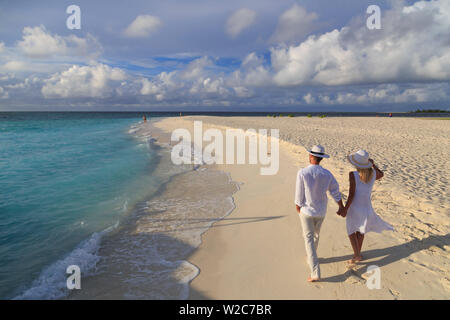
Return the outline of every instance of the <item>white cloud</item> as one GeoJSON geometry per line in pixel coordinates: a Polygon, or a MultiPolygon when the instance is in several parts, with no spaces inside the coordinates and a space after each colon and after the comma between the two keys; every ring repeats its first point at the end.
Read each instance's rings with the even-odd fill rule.
{"type": "Polygon", "coordinates": [[[23,30],[23,37],[21,41],[18,41],[17,46],[26,56],[33,58],[44,58],[56,56],[83,56],[91,58],[96,58],[101,53],[102,49],[97,40],[92,35],[88,34],[86,38],[82,38],[74,35],[63,37],[56,34],[54,35],[47,31],[45,27],[42,25],[37,27],[25,27],[23,30]]]}
{"type": "Polygon", "coordinates": [[[447,36],[450,29],[450,2],[446,0],[438,0],[429,2],[421,1],[410,7],[397,8],[384,12],[382,30],[369,30],[364,26],[364,22],[326,33],[320,36],[311,36],[299,45],[286,48],[272,48],[271,53],[272,66],[275,72],[274,81],[279,86],[303,85],[307,84],[338,85],[365,83],[429,81],[448,81],[450,77],[450,43],[447,36]]]}
{"type": "MultiPolygon", "coordinates": [[[[48,74],[54,72],[58,72],[65,69],[70,66],[70,64],[62,63],[51,63],[31,60],[27,59],[21,60],[10,60],[4,64],[0,64],[0,74],[3,73],[13,72],[20,73],[28,74],[33,72],[40,73],[48,74]]],[[[21,57],[10,56],[13,59],[21,57]]]]}
{"type": "Polygon", "coordinates": [[[313,94],[309,93],[303,96],[303,100],[308,104],[313,104],[317,101],[316,100],[312,95],[313,94]]]}
{"type": "MultiPolygon", "coordinates": [[[[81,56],[93,50],[88,37],[84,38],[73,36],[64,37],[49,33],[44,27],[25,28],[23,39],[14,47],[6,47],[0,42],[0,85],[2,89],[0,96],[30,101],[36,98],[65,98],[46,101],[50,103],[71,103],[78,98],[83,98],[93,104],[100,103],[100,99],[110,99],[124,104],[174,106],[215,105],[350,105],[440,102],[450,101],[450,43],[445,36],[450,28],[450,1],[437,0],[433,1],[421,1],[411,6],[401,7],[383,11],[382,30],[367,30],[364,19],[355,21],[341,29],[310,37],[297,44],[281,44],[270,49],[270,59],[263,53],[250,52],[236,68],[234,60],[230,65],[213,57],[203,56],[185,64],[192,59],[192,55],[169,59],[142,58],[139,64],[146,68],[128,72],[101,63],[74,59],[72,51],[81,56]],[[168,70],[152,76],[144,76],[145,72],[156,67],[168,70]],[[20,78],[10,79],[9,73],[19,74],[20,78]]],[[[277,31],[297,23],[300,16],[313,18],[310,13],[303,12],[295,5],[280,17],[277,31]]],[[[291,41],[301,34],[297,30],[292,35],[286,34],[284,40],[273,34],[277,41],[291,41]]],[[[239,35],[245,29],[238,18],[232,26],[241,25],[228,35],[239,35]]],[[[247,23],[253,19],[243,19],[247,23]]]]}
{"type": "Polygon", "coordinates": [[[161,27],[162,23],[161,19],[159,17],[148,15],[140,15],[135,18],[135,20],[125,29],[124,34],[125,36],[133,38],[136,37],[148,37],[152,33],[156,31],[161,27]]]}
{"type": "Polygon", "coordinates": [[[62,36],[56,35],[52,35],[48,33],[43,25],[36,27],[25,27],[23,30],[23,40],[19,41],[17,45],[25,54],[31,57],[44,57],[51,56],[57,54],[65,54],[67,50],[67,46],[62,36]]]}
{"type": "Polygon", "coordinates": [[[13,60],[14,61],[10,61],[1,66],[1,69],[8,71],[22,71],[27,69],[27,65],[25,62],[21,61],[13,60]]]}
{"type": "Polygon", "coordinates": [[[273,35],[271,36],[270,41],[275,43],[284,42],[297,41],[301,40],[308,34],[313,31],[317,23],[318,15],[315,12],[309,13],[302,7],[296,4],[294,4],[291,8],[285,11],[279,18],[277,27],[273,35]]]}
{"type": "Polygon", "coordinates": [[[41,91],[44,97],[49,98],[59,97],[64,98],[78,98],[82,97],[103,98],[111,96],[114,92],[114,84],[119,85],[119,81],[125,80],[127,76],[124,71],[118,68],[112,68],[103,64],[98,64],[91,66],[79,66],[75,65],[65,71],[55,74],[43,82],[46,82],[41,91]]]}
{"type": "Polygon", "coordinates": [[[215,95],[222,98],[230,94],[229,88],[226,87],[225,83],[222,77],[213,78],[207,77],[196,80],[189,91],[190,94],[211,95],[215,95]]]}
{"type": "Polygon", "coordinates": [[[140,82],[141,83],[140,94],[153,97],[158,101],[184,99],[188,98],[197,100],[198,99],[217,97],[222,98],[229,95],[231,91],[227,86],[224,78],[207,69],[207,68],[215,65],[209,57],[204,56],[190,62],[185,68],[167,73],[163,72],[151,79],[141,79],[140,82]]]}
{"type": "Polygon", "coordinates": [[[444,84],[434,83],[435,84],[414,85],[402,86],[395,84],[382,84],[367,89],[361,88],[358,89],[345,87],[343,88],[336,88],[336,92],[332,93],[310,92],[303,96],[303,100],[308,104],[351,105],[359,105],[395,103],[417,103],[445,101],[450,99],[450,92],[448,84],[444,84]]]}
{"type": "Polygon", "coordinates": [[[204,76],[205,70],[206,67],[214,65],[213,64],[209,57],[205,56],[200,58],[194,60],[188,64],[184,70],[180,73],[180,77],[183,79],[196,79],[200,78],[204,76]]]}
{"type": "Polygon", "coordinates": [[[142,78],[144,79],[141,79],[142,87],[140,91],[140,94],[145,95],[157,94],[161,93],[161,88],[157,85],[146,78],[142,78]]]}
{"type": "Polygon", "coordinates": [[[0,53],[1,53],[5,50],[5,46],[3,42],[0,42],[0,53]]]}
{"type": "Polygon", "coordinates": [[[34,103],[43,97],[40,92],[43,81],[38,77],[34,76],[30,76],[24,79],[22,77],[18,77],[13,73],[7,75],[0,78],[0,84],[4,91],[0,93],[0,99],[4,100],[9,98],[8,103],[13,103],[17,101],[17,99],[22,100],[26,100],[34,103]]]}
{"type": "Polygon", "coordinates": [[[240,68],[232,73],[229,80],[230,86],[246,86],[255,87],[268,86],[272,84],[272,76],[269,67],[264,65],[264,59],[253,52],[246,56],[243,61],[240,68]]]}
{"type": "Polygon", "coordinates": [[[233,13],[226,21],[225,29],[225,33],[232,38],[237,37],[242,31],[246,29],[254,23],[256,19],[256,12],[246,8],[242,8],[233,13]]]}

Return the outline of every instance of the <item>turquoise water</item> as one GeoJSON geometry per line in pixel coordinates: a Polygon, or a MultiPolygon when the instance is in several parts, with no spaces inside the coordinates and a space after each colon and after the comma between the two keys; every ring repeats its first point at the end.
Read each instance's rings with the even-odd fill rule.
{"type": "Polygon", "coordinates": [[[26,294],[26,298],[51,298],[52,277],[59,261],[66,259],[66,262],[81,263],[82,272],[87,271],[98,259],[96,252],[102,231],[115,225],[137,201],[149,195],[159,184],[152,175],[152,171],[158,161],[156,154],[146,142],[137,139],[128,133],[131,127],[139,122],[141,115],[136,114],[33,113],[0,113],[0,298],[13,298],[34,287],[26,294]]]}

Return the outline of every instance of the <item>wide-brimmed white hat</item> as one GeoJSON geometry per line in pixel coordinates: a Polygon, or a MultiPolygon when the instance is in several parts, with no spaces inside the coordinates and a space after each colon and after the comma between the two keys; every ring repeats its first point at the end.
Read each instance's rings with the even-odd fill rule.
{"type": "Polygon", "coordinates": [[[348,161],[354,166],[357,168],[359,168],[363,169],[372,167],[372,163],[369,160],[369,153],[364,150],[360,150],[356,152],[347,156],[348,161]]]}
{"type": "Polygon", "coordinates": [[[315,145],[310,149],[312,150],[308,150],[308,153],[316,157],[327,158],[329,158],[329,155],[325,154],[325,150],[323,146],[319,145],[315,145]]]}

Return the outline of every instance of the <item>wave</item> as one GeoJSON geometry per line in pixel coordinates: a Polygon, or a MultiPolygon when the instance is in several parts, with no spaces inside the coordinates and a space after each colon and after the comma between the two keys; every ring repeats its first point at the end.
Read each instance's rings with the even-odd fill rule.
{"type": "Polygon", "coordinates": [[[71,265],[76,265],[80,268],[82,277],[89,276],[95,274],[96,266],[100,259],[98,252],[102,237],[116,228],[118,224],[104,230],[93,234],[87,239],[82,242],[72,251],[68,255],[45,268],[37,279],[32,283],[31,287],[19,295],[12,299],[17,300],[60,299],[65,297],[71,292],[66,286],[66,282],[68,275],[66,272],[66,268],[71,265]]]}
{"type": "MultiPolygon", "coordinates": [[[[27,290],[13,299],[59,299],[67,297],[70,292],[70,299],[187,299],[189,295],[190,283],[200,272],[199,268],[186,259],[202,243],[202,235],[216,222],[227,216],[236,208],[232,194],[239,189],[238,184],[234,183],[229,174],[202,166],[174,166],[170,160],[170,145],[159,150],[162,157],[152,175],[164,182],[157,193],[130,208],[127,200],[119,210],[130,212],[126,219],[121,219],[119,231],[105,237],[115,226],[94,234],[88,239],[84,241],[65,257],[46,268],[27,290]],[[66,270],[68,265],[79,265],[82,275],[82,290],[70,291],[66,286],[67,275],[66,270]]],[[[160,146],[160,137],[152,134],[152,130],[139,124],[128,129],[130,134],[151,144],[156,140],[160,146]]]]}

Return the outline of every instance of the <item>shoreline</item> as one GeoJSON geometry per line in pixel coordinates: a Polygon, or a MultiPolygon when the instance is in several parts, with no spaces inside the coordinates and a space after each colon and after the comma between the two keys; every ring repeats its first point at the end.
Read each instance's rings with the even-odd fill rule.
{"type": "Polygon", "coordinates": [[[83,290],[71,294],[67,299],[188,299],[189,282],[198,275],[199,269],[185,258],[202,243],[202,234],[210,228],[213,223],[227,216],[235,207],[232,196],[235,191],[235,183],[230,179],[230,175],[214,168],[188,165],[176,166],[170,162],[169,136],[153,126],[153,122],[141,124],[132,133],[154,145],[159,149],[160,160],[158,166],[153,170],[154,174],[162,174],[167,178],[151,196],[143,200],[122,220],[117,232],[104,238],[100,246],[99,255],[101,259],[97,266],[98,272],[83,280],[83,290]]]}
{"type": "MultiPolygon", "coordinates": [[[[138,201],[116,225],[92,235],[77,246],[99,242],[100,273],[83,278],[83,292],[71,292],[65,299],[312,299],[446,299],[450,298],[449,261],[445,256],[449,246],[449,199],[445,189],[447,176],[438,174],[449,166],[445,161],[440,171],[434,168],[449,149],[448,133],[441,121],[432,121],[429,128],[420,126],[428,118],[406,119],[350,118],[320,119],[296,118],[186,116],[151,119],[146,126],[141,123],[131,127],[127,134],[138,135],[165,155],[157,155],[158,168],[150,166],[152,172],[168,179],[145,199],[138,201]],[[371,234],[366,242],[367,262],[356,269],[347,270],[344,261],[351,256],[351,249],[344,234],[345,220],[335,215],[336,205],[330,199],[327,218],[322,229],[319,253],[323,271],[326,275],[323,282],[312,284],[304,283],[309,269],[303,260],[304,252],[300,223],[293,209],[292,196],[297,168],[306,166],[307,155],[302,145],[312,143],[304,135],[305,130],[312,130],[321,139],[329,138],[340,147],[340,141],[350,133],[376,147],[368,150],[375,153],[377,163],[381,154],[386,161],[392,154],[382,155],[393,142],[400,147],[398,161],[406,170],[396,168],[395,163],[387,163],[388,177],[375,187],[373,197],[377,212],[401,229],[398,233],[371,234]],[[259,174],[260,165],[204,165],[174,166],[168,156],[171,150],[169,133],[176,128],[186,128],[192,131],[193,120],[203,120],[205,129],[214,128],[221,130],[236,128],[280,128],[280,172],[274,176],[264,177],[259,174]],[[383,273],[383,290],[367,290],[363,276],[365,269],[370,263],[379,264],[383,273]],[[432,148],[438,138],[444,139],[440,150],[430,164],[419,161],[422,149],[432,148]],[[181,249],[182,261],[179,252],[160,264],[151,251],[157,243],[164,243],[161,253],[176,248],[181,249]],[[144,274],[157,273],[168,266],[165,275],[171,284],[150,279],[144,274]],[[371,132],[375,128],[388,130],[387,135],[393,141],[381,141],[382,134],[374,134],[369,141],[364,130],[371,132]],[[335,125],[341,121],[349,125],[356,120],[364,123],[358,126],[335,125]],[[397,127],[398,133],[385,126],[392,121],[397,127]],[[433,184],[419,171],[425,168],[433,184]],[[216,195],[205,204],[206,193],[216,195]],[[156,232],[161,242],[156,241],[149,235],[156,232]],[[191,206],[191,210],[178,211],[187,205],[191,206]],[[365,128],[372,121],[376,122],[376,126],[365,128]],[[429,146],[414,146],[413,141],[429,146]],[[416,164],[403,159],[415,159],[416,164]],[[331,130],[330,137],[323,134],[331,130]],[[399,144],[399,137],[406,140],[399,144]]],[[[325,139],[327,149],[334,155],[322,164],[335,174],[344,194],[348,192],[347,182],[344,178],[349,168],[331,143],[325,139]]],[[[90,258],[96,258],[98,252],[93,247],[86,251],[90,258]]]]}
{"type": "MultiPolygon", "coordinates": [[[[306,152],[301,146],[292,144],[280,137],[280,173],[274,178],[261,178],[250,165],[216,165],[219,169],[230,173],[233,180],[243,182],[241,190],[234,195],[236,207],[227,218],[218,222],[202,235],[202,243],[187,260],[200,268],[200,274],[191,281],[190,299],[419,299],[423,298],[444,299],[449,297],[448,269],[440,269],[435,264],[445,266],[448,260],[442,257],[448,247],[447,236],[430,233],[421,237],[399,237],[399,233],[370,234],[365,244],[368,260],[355,270],[345,268],[344,261],[351,256],[351,250],[345,232],[345,220],[335,215],[337,206],[331,201],[321,234],[319,254],[325,280],[316,284],[307,284],[308,267],[304,261],[304,250],[299,218],[295,216],[290,193],[298,166],[305,166],[306,152]],[[379,264],[383,273],[383,289],[370,291],[365,285],[364,274],[369,263],[379,264]],[[425,250],[427,255],[426,260],[407,258],[414,255],[423,258],[425,250]],[[278,230],[285,235],[273,234],[273,230],[278,230]],[[230,224],[233,218],[240,224],[230,224]],[[430,259],[428,252],[437,260],[430,259]],[[435,277],[442,272],[443,278],[435,277]],[[334,232],[337,225],[340,231],[334,232]],[[282,260],[286,265],[277,263],[282,260]],[[416,290],[411,290],[412,284],[416,290]]],[[[203,120],[205,129],[211,127],[223,129],[228,127],[257,128],[253,123],[268,121],[262,118],[244,119],[230,119],[219,117],[188,116],[180,118],[165,118],[154,124],[167,132],[179,127],[189,128],[194,120],[203,120]]],[[[323,164],[337,176],[343,175],[342,163],[336,158],[323,164]]],[[[374,193],[375,202],[391,184],[387,184],[374,193]]],[[[347,187],[344,179],[338,179],[344,195],[347,187]]],[[[392,202],[400,201],[402,205],[408,205],[395,194],[392,202]]]]}

